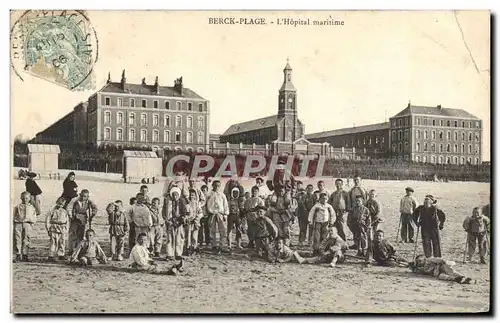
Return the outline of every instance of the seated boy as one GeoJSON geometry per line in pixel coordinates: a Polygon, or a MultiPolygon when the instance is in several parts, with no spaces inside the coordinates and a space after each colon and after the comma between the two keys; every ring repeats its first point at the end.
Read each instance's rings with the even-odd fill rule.
{"type": "Polygon", "coordinates": [[[392,245],[388,240],[384,239],[384,232],[381,230],[376,230],[375,237],[373,245],[373,258],[377,264],[381,266],[400,267],[408,267],[408,261],[398,255],[397,254],[395,249],[392,245]]]}
{"type": "Polygon", "coordinates": [[[107,260],[106,256],[99,244],[94,238],[95,234],[94,230],[90,229],[85,232],[86,239],[81,241],[76,248],[71,258],[71,263],[78,263],[83,266],[91,265],[95,264],[97,259],[101,264],[106,264],[107,260]]]}
{"type": "Polygon", "coordinates": [[[322,263],[326,263],[332,267],[336,267],[337,261],[341,263],[345,261],[344,251],[347,250],[347,246],[345,242],[340,238],[335,227],[328,227],[328,235],[326,239],[320,244],[319,249],[319,255],[315,257],[309,258],[304,258],[300,256],[296,251],[294,255],[300,264],[311,263],[309,264],[322,263]]]}
{"type": "Polygon", "coordinates": [[[411,271],[418,274],[431,275],[437,278],[440,278],[440,275],[445,275],[450,277],[456,282],[463,284],[468,284],[475,283],[475,280],[457,272],[451,267],[455,265],[455,262],[433,257],[427,258],[423,255],[418,255],[414,262],[410,262],[408,266],[411,271]]]}
{"type": "Polygon", "coordinates": [[[146,272],[156,274],[160,274],[175,275],[182,270],[183,261],[181,260],[180,264],[172,266],[169,270],[162,270],[158,267],[157,263],[152,260],[150,256],[150,253],[146,244],[146,242],[149,238],[146,233],[141,233],[138,235],[137,242],[131,252],[130,258],[132,261],[128,267],[134,271],[146,272]]]}

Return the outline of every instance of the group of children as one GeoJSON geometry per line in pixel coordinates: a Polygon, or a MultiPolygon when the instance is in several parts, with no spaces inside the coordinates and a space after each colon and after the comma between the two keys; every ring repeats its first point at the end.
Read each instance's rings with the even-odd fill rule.
{"type": "MultiPolygon", "coordinates": [[[[128,255],[132,261],[131,266],[140,270],[157,271],[152,258],[161,256],[164,242],[167,260],[183,258],[199,251],[202,244],[220,254],[226,245],[229,253],[233,250],[232,232],[235,232],[235,247],[241,249],[242,235],[248,235],[247,248],[254,249],[255,254],[272,262],[325,263],[333,267],[346,260],[346,250],[353,249],[358,253],[353,258],[364,259],[367,264],[374,262],[383,266],[399,266],[417,268],[428,266],[418,257],[411,263],[399,256],[392,245],[384,237],[384,232],[378,228],[382,222],[380,205],[376,200],[376,190],[367,191],[361,185],[361,177],[354,178],[354,186],[348,191],[344,190],[342,178],[335,181],[336,190],[330,194],[326,189],[323,181],[318,181],[316,191],[311,183],[304,188],[300,181],[296,181],[291,185],[267,181],[266,185],[260,176],[250,191],[246,192],[236,177],[230,179],[222,190],[220,180],[213,181],[211,191],[206,184],[198,188],[194,179],[187,180],[179,175],[166,183],[162,201],[157,197],[150,199],[147,185],[142,185],[136,196],[130,199],[130,206],[125,210],[122,201],[118,200],[107,205],[106,210],[108,218],[111,255],[108,259],[94,236],[95,232],[91,228],[92,219],[97,213],[97,207],[89,198],[89,190],[83,190],[69,202],[62,197],[57,200],[55,207],[50,210],[46,219],[46,229],[50,239],[49,261],[66,259],[64,234],[69,231],[70,262],[85,265],[91,265],[98,261],[102,263],[124,260],[125,243],[128,235],[128,255]],[[299,223],[299,246],[303,246],[307,240],[312,250],[312,258],[291,249],[290,236],[290,225],[297,219],[299,223]],[[353,234],[353,246],[346,245],[345,224],[353,234]]],[[[441,258],[439,231],[443,229],[444,213],[435,205],[436,201],[431,195],[427,195],[423,205],[418,207],[412,195],[414,189],[406,188],[407,195],[402,199],[400,225],[403,242],[414,242],[413,233],[415,225],[421,227],[425,258],[441,258]]],[[[16,261],[27,261],[27,251],[37,212],[30,202],[30,193],[22,192],[21,202],[14,210],[14,236],[16,251],[16,261]]],[[[468,233],[469,261],[474,252],[475,240],[479,242],[481,262],[484,264],[487,218],[479,213],[479,208],[475,208],[472,217],[468,217],[464,223],[464,228],[468,233]]]]}

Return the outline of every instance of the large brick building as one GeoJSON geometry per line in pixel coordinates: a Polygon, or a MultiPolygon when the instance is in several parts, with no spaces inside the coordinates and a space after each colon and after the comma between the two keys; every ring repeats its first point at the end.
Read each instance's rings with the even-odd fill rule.
{"type": "Polygon", "coordinates": [[[434,107],[420,106],[409,105],[390,119],[390,139],[391,154],[410,160],[418,162],[426,162],[442,164],[480,164],[482,160],[482,121],[473,115],[461,109],[444,108],[439,105],[434,107]]]}
{"type": "Polygon", "coordinates": [[[209,101],[203,98],[193,91],[183,86],[182,77],[176,80],[173,87],[160,86],[157,76],[154,84],[148,85],[143,78],[141,85],[127,83],[124,70],[120,82],[112,82],[110,76],[104,87],[91,96],[87,101],[76,106],[73,111],[45,130],[37,134],[35,141],[56,143],[68,142],[87,143],[133,147],[146,147],[156,149],[192,151],[204,152],[209,148],[209,120],[210,110],[209,101]]]}

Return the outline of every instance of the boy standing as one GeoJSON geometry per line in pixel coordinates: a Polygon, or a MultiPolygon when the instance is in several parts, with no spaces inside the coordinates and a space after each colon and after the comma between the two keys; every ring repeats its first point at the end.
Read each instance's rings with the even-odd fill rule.
{"type": "Polygon", "coordinates": [[[200,225],[200,221],[203,216],[202,205],[204,205],[205,201],[200,202],[198,199],[199,193],[194,189],[190,189],[189,192],[190,196],[188,201],[190,208],[191,212],[188,218],[186,218],[186,224],[184,225],[186,241],[185,242],[185,254],[190,255],[195,252],[199,252],[198,244],[198,240],[200,225]]]}
{"type": "Polygon", "coordinates": [[[75,263],[79,262],[80,265],[85,266],[91,266],[96,263],[97,259],[101,264],[107,264],[106,256],[99,244],[94,238],[95,234],[94,230],[90,229],[85,232],[86,240],[81,241],[76,248],[71,258],[71,262],[75,263]]]}
{"type": "Polygon", "coordinates": [[[229,213],[228,202],[226,196],[220,191],[221,184],[219,180],[215,180],[212,184],[213,190],[209,195],[207,199],[207,209],[209,216],[209,222],[211,229],[211,235],[210,242],[213,249],[220,253],[222,247],[226,243],[227,237],[227,217],[229,213]],[[217,243],[216,234],[217,230],[219,233],[219,240],[217,243]]]}
{"type": "Polygon", "coordinates": [[[121,201],[119,199],[113,203],[108,204],[106,209],[108,216],[109,229],[111,250],[111,256],[109,260],[115,260],[122,261],[123,259],[125,236],[129,231],[129,223],[127,218],[122,209],[123,206],[121,201]]]}
{"type": "Polygon", "coordinates": [[[421,233],[423,248],[425,256],[429,258],[432,256],[441,258],[441,247],[439,231],[443,229],[446,218],[444,212],[435,205],[437,202],[432,195],[427,195],[424,200],[424,205],[418,206],[415,210],[414,214],[417,219],[417,226],[421,227],[421,233]]]}
{"type": "Polygon", "coordinates": [[[354,244],[348,248],[351,249],[358,249],[358,256],[363,256],[367,248],[367,239],[366,232],[369,227],[370,215],[369,210],[363,205],[364,199],[362,195],[358,195],[353,203],[355,203],[353,208],[349,214],[347,220],[347,224],[353,235],[354,244]]]}
{"type": "Polygon", "coordinates": [[[51,262],[55,262],[57,255],[60,260],[65,260],[65,239],[64,235],[68,228],[68,213],[63,207],[66,201],[63,197],[59,197],[56,202],[56,205],[47,215],[45,223],[46,229],[50,239],[49,255],[48,260],[51,262]]]}
{"type": "Polygon", "coordinates": [[[156,257],[160,257],[160,254],[163,242],[164,230],[165,221],[162,215],[161,216],[160,199],[158,198],[152,198],[150,209],[152,221],[152,225],[150,233],[150,250],[154,255],[156,257]]]}
{"type": "MultiPolygon", "coordinates": [[[[135,244],[136,233],[135,232],[135,223],[134,223],[132,218],[131,217],[131,213],[127,212],[126,212],[128,223],[129,221],[129,235],[128,244],[129,256],[132,249],[135,244]]],[[[134,197],[130,198],[129,203],[130,207],[131,207],[136,204],[136,199],[137,198],[134,197]]]]}
{"type": "Polygon", "coordinates": [[[151,203],[151,200],[148,194],[149,190],[148,186],[146,185],[142,185],[140,188],[140,193],[142,193],[143,197],[143,204],[148,205],[148,207],[151,203]]]}
{"type": "Polygon", "coordinates": [[[405,189],[406,195],[401,199],[400,206],[401,220],[400,218],[401,228],[401,238],[404,243],[411,242],[409,243],[414,243],[414,233],[416,226],[413,215],[417,205],[415,198],[412,195],[414,191],[410,186],[405,189]]]}
{"type": "Polygon", "coordinates": [[[244,209],[245,215],[247,219],[248,225],[248,232],[247,232],[249,243],[247,248],[255,248],[256,221],[259,216],[259,212],[266,208],[264,202],[259,196],[259,186],[253,186],[251,190],[251,197],[244,202],[244,209]],[[261,209],[257,209],[259,206],[261,209]]]}
{"type": "Polygon", "coordinates": [[[28,261],[28,255],[27,255],[30,245],[33,227],[36,222],[36,211],[34,206],[30,204],[30,194],[26,191],[21,194],[21,203],[14,207],[14,214],[13,218],[14,226],[14,243],[16,254],[15,262],[24,261],[28,261]]]}
{"type": "MultiPolygon", "coordinates": [[[[300,191],[297,198],[298,206],[297,210],[297,214],[299,225],[299,246],[302,246],[306,240],[308,233],[309,217],[309,213],[312,208],[315,204],[315,198],[313,192],[313,185],[309,184],[306,187],[305,193],[300,191]]],[[[312,234],[309,235],[309,244],[313,243],[312,242],[312,234]]]]}
{"type": "Polygon", "coordinates": [[[336,216],[335,226],[337,230],[338,234],[342,239],[342,240],[346,241],[346,238],[344,230],[344,223],[345,225],[344,215],[347,208],[348,194],[343,188],[343,182],[340,178],[335,180],[335,185],[337,190],[332,193],[328,201],[328,202],[333,208],[335,212],[336,216]]]}
{"type": "Polygon", "coordinates": [[[269,207],[267,211],[267,216],[272,219],[272,220],[278,229],[278,239],[283,239],[285,245],[289,245],[290,234],[289,229],[290,221],[292,217],[290,210],[290,205],[291,203],[289,194],[287,194],[284,186],[278,186],[277,191],[270,196],[269,203],[269,207]]]}
{"type": "Polygon", "coordinates": [[[207,209],[206,202],[208,195],[208,186],[204,184],[201,188],[201,191],[205,199],[205,202],[202,207],[203,216],[201,220],[200,221],[200,228],[199,230],[198,241],[201,246],[204,242],[206,246],[207,245],[208,245],[210,241],[210,227],[208,221],[208,214],[207,209]]]}
{"type": "Polygon", "coordinates": [[[240,191],[238,187],[233,187],[230,193],[228,202],[229,212],[227,230],[227,234],[229,253],[232,249],[232,232],[234,228],[236,231],[236,240],[237,248],[241,250],[241,240],[242,236],[241,227],[241,214],[243,209],[243,205],[244,201],[240,196],[240,191]]]}
{"type": "Polygon", "coordinates": [[[476,240],[479,247],[480,263],[482,264],[486,264],[485,257],[487,250],[487,242],[486,238],[487,232],[487,228],[489,224],[489,219],[485,216],[480,214],[479,207],[474,207],[472,214],[472,216],[466,218],[463,223],[463,227],[467,234],[468,257],[467,261],[471,263],[476,247],[476,240]]]}
{"type": "Polygon", "coordinates": [[[380,204],[375,199],[376,195],[376,191],[373,189],[369,191],[368,199],[366,202],[366,206],[368,209],[370,213],[371,221],[371,231],[373,234],[378,231],[378,226],[380,222],[383,222],[380,216],[381,211],[380,206],[380,204]]]}
{"type": "Polygon", "coordinates": [[[93,201],[89,199],[89,190],[83,189],[80,193],[79,197],[72,200],[67,206],[67,210],[70,218],[69,239],[69,244],[70,254],[72,254],[77,245],[84,239],[85,231],[88,222],[90,228],[92,220],[97,213],[98,210],[96,205],[93,201]]]}
{"type": "Polygon", "coordinates": [[[352,210],[356,205],[356,200],[358,196],[361,196],[363,205],[365,204],[368,195],[366,190],[362,187],[361,186],[361,177],[357,176],[355,177],[354,178],[354,184],[353,188],[349,191],[348,196],[349,199],[348,204],[348,210],[352,210]]]}
{"type": "Polygon", "coordinates": [[[166,233],[167,239],[166,244],[167,260],[173,259],[174,257],[178,260],[183,258],[183,253],[185,234],[185,230],[184,226],[191,213],[191,209],[187,200],[181,195],[182,193],[180,188],[174,186],[170,190],[170,198],[166,199],[166,206],[164,206],[165,212],[166,233]]]}
{"type": "MultiPolygon", "coordinates": [[[[151,212],[149,208],[144,204],[144,197],[143,193],[136,193],[136,202],[127,212],[127,216],[131,218],[134,223],[135,231],[136,235],[134,238],[135,242],[140,233],[144,233],[149,237],[152,225],[153,225],[151,212]]],[[[148,249],[150,245],[150,241],[146,242],[148,249]]]]}
{"type": "Polygon", "coordinates": [[[313,254],[315,255],[319,253],[319,247],[321,243],[325,240],[328,235],[328,227],[333,227],[336,219],[336,216],[332,206],[330,204],[326,203],[327,199],[327,193],[320,193],[320,197],[318,203],[316,203],[310,211],[308,221],[309,225],[313,227],[313,254]]]}

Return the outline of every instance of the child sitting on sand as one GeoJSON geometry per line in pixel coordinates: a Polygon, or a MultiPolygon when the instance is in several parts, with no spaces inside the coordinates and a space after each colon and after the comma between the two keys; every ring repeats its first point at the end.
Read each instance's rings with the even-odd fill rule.
{"type": "Polygon", "coordinates": [[[94,230],[90,229],[85,232],[86,239],[81,241],[76,248],[71,258],[71,263],[78,263],[83,266],[91,266],[96,263],[96,259],[102,264],[107,264],[106,256],[99,244],[97,240],[94,239],[95,234],[94,230]]]}

